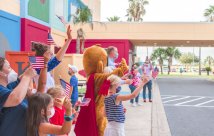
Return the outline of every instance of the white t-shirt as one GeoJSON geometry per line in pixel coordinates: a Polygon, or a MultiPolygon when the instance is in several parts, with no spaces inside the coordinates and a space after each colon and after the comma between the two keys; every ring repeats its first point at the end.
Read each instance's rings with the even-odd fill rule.
{"type": "MultiPolygon", "coordinates": [[[[55,87],[55,83],[54,79],[49,71],[48,73],[47,71],[47,82],[46,83],[45,94],[49,88],[54,87],[55,87]]],[[[38,74],[34,79],[34,80],[36,84],[37,89],[38,88],[38,84],[39,76],[38,74]]]]}

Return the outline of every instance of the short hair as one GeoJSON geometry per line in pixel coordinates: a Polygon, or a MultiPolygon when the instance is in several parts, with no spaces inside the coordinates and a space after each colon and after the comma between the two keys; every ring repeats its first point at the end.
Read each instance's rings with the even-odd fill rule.
{"type": "Polygon", "coordinates": [[[116,47],[112,46],[110,46],[106,49],[107,51],[108,56],[111,52],[112,51],[116,49],[116,47]]]}
{"type": "Polygon", "coordinates": [[[34,54],[37,56],[43,56],[46,51],[48,50],[49,46],[45,44],[37,42],[32,42],[32,51],[33,51],[37,52],[34,54]]]}
{"type": "Polygon", "coordinates": [[[0,58],[0,72],[2,70],[5,62],[5,58],[1,57],[0,58]]]}

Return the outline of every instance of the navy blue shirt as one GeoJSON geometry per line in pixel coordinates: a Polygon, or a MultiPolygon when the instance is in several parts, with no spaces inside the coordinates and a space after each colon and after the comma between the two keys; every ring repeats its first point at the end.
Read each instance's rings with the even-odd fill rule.
{"type": "Polygon", "coordinates": [[[76,76],[74,75],[73,75],[70,80],[70,84],[73,88],[73,91],[71,97],[72,103],[75,104],[75,103],[78,99],[78,80],[76,76]]]}
{"type": "Polygon", "coordinates": [[[16,87],[18,85],[19,81],[17,81],[12,83],[7,86],[9,88],[3,87],[5,86],[0,85],[0,135],[5,136],[26,136],[26,116],[27,104],[25,100],[20,104],[14,107],[3,107],[8,97],[12,91],[12,89],[16,87]]]}

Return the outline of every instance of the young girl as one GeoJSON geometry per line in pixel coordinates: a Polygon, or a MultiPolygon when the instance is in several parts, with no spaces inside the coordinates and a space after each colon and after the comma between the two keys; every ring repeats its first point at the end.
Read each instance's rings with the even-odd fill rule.
{"type": "Polygon", "coordinates": [[[125,116],[123,109],[122,101],[126,101],[134,98],[137,97],[140,92],[145,84],[148,82],[148,78],[146,76],[143,80],[142,83],[140,83],[138,87],[134,90],[132,94],[126,95],[121,95],[116,93],[116,89],[120,84],[120,80],[121,80],[118,76],[112,75],[110,76],[109,76],[107,80],[111,83],[110,84],[108,95],[105,99],[105,109],[108,122],[107,126],[105,130],[104,136],[125,136],[124,128],[125,116]]]}
{"type": "Polygon", "coordinates": [[[50,118],[53,117],[55,111],[54,108],[53,104],[53,100],[51,96],[47,94],[38,93],[29,97],[28,101],[27,120],[27,135],[30,136],[51,136],[51,134],[58,135],[68,134],[69,133],[71,129],[72,121],[74,117],[72,114],[72,106],[69,99],[65,99],[64,102],[63,106],[65,107],[65,111],[64,122],[62,126],[50,124],[49,121],[50,118]]]}
{"type": "Polygon", "coordinates": [[[54,102],[54,106],[55,112],[54,116],[49,120],[51,124],[58,125],[62,125],[64,123],[65,107],[64,109],[63,104],[65,97],[64,89],[60,87],[56,87],[48,89],[47,93],[52,96],[54,102]]]}

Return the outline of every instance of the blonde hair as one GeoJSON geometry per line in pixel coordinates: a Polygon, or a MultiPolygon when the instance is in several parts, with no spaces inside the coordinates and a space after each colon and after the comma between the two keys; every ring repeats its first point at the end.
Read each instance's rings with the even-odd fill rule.
{"type": "Polygon", "coordinates": [[[119,84],[121,80],[118,76],[114,75],[111,75],[106,79],[109,80],[111,84],[110,87],[111,89],[113,86],[114,85],[119,84]]]}
{"type": "Polygon", "coordinates": [[[57,97],[57,95],[60,95],[63,91],[64,93],[64,89],[60,86],[56,86],[58,87],[53,87],[48,89],[47,92],[47,94],[51,95],[53,98],[57,97]]]}

